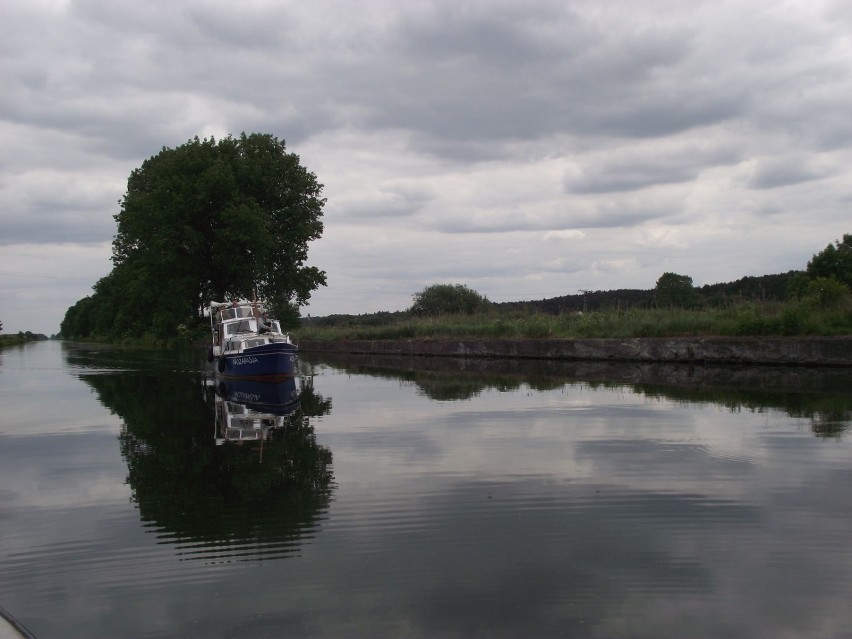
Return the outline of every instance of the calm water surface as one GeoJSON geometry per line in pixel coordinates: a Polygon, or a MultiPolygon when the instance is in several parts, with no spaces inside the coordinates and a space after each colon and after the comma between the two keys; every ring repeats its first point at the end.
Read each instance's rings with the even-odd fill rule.
{"type": "Polygon", "coordinates": [[[195,353],[166,355],[48,341],[0,351],[0,603],[41,638],[192,637],[852,637],[852,371],[807,372],[769,369],[705,369],[446,360],[392,361],[302,359],[303,378],[293,386],[216,384],[195,353]]]}

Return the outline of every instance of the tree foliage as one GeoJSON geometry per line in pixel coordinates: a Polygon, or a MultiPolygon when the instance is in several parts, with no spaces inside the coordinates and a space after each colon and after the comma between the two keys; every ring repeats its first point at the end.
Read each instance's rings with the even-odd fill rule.
{"type": "Polygon", "coordinates": [[[692,278],[689,276],[666,272],[656,281],[655,292],[656,303],[660,307],[670,307],[687,308],[693,305],[695,300],[695,291],[692,278]]]}
{"type": "Polygon", "coordinates": [[[484,296],[462,284],[436,284],[425,288],[413,296],[414,303],[409,311],[415,314],[432,316],[447,314],[472,314],[482,310],[490,303],[484,296]]]}
{"type": "Polygon", "coordinates": [[[844,234],[842,241],[837,241],[833,244],[829,244],[823,251],[814,255],[807,265],[807,275],[811,278],[833,278],[844,284],[852,290],[852,234],[844,234]]]}
{"type": "Polygon", "coordinates": [[[834,309],[846,306],[847,308],[850,298],[850,292],[849,288],[835,277],[816,277],[810,281],[806,290],[806,295],[804,299],[811,302],[821,309],[834,309]]]}
{"type": "Polygon", "coordinates": [[[268,134],[243,134],[238,138],[191,140],[175,149],[165,148],[131,173],[116,221],[117,231],[113,244],[113,271],[94,285],[94,294],[70,307],[61,329],[65,336],[171,335],[179,325],[196,323],[208,301],[250,296],[256,291],[280,317],[298,317],[294,309],[307,302],[312,291],[326,282],[325,272],[306,264],[308,242],[320,237],[323,230],[321,189],[315,175],[302,166],[298,156],[286,151],[285,143],[268,134]]]}

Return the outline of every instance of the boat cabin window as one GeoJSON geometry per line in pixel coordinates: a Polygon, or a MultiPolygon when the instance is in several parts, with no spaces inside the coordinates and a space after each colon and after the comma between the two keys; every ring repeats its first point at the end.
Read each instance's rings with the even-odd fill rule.
{"type": "Polygon", "coordinates": [[[252,322],[244,320],[230,324],[225,324],[225,331],[226,335],[231,335],[242,332],[251,332],[255,330],[252,322]]]}
{"type": "Polygon", "coordinates": [[[230,320],[240,318],[249,318],[254,316],[251,308],[247,306],[237,307],[223,308],[219,310],[220,321],[230,320]]]}

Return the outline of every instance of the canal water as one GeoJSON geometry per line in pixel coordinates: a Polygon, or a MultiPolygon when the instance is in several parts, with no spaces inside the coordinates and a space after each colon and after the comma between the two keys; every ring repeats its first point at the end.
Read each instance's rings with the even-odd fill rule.
{"type": "Polygon", "coordinates": [[[243,637],[717,637],[852,638],[852,370],[736,368],[438,359],[300,358],[301,379],[289,385],[237,384],[214,380],[198,352],[160,353],[50,341],[0,350],[0,603],[40,639],[243,637]]]}

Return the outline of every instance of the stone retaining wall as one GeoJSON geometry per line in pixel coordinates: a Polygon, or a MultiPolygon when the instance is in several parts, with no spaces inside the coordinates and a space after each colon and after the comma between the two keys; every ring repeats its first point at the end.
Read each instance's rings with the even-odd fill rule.
{"type": "Polygon", "coordinates": [[[472,339],[416,340],[346,340],[336,341],[302,340],[299,345],[300,350],[308,352],[378,354],[390,355],[498,358],[664,362],[723,363],[822,366],[852,366],[852,336],[837,337],[710,337],[599,339],[472,339]]]}

